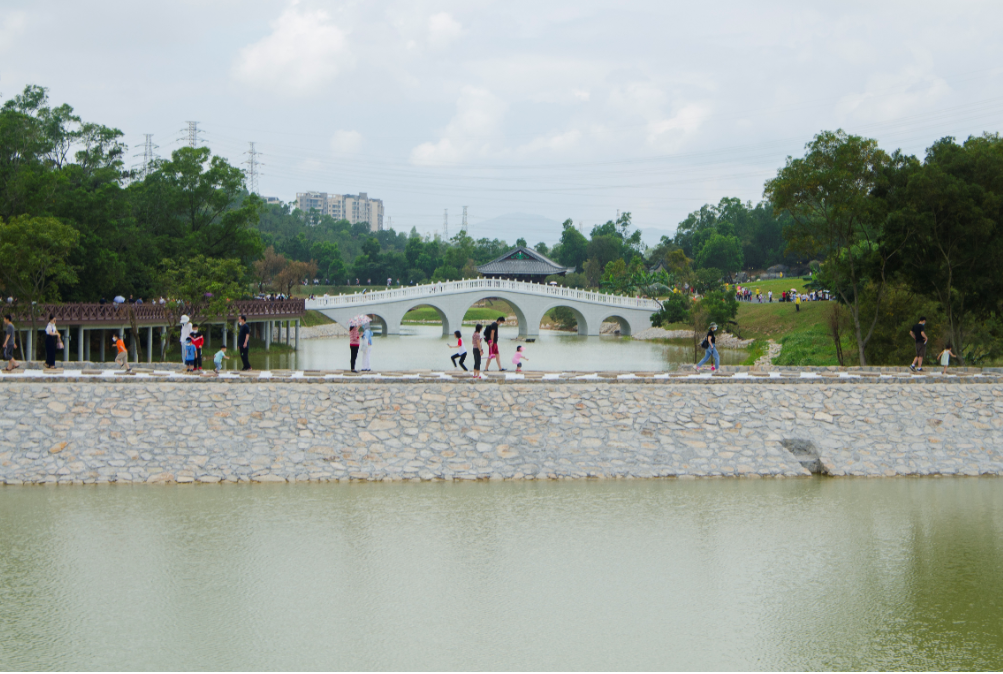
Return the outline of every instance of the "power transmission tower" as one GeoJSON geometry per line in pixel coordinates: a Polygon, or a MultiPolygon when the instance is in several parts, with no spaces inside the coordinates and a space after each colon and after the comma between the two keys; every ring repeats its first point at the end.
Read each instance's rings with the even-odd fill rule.
{"type": "Polygon", "coordinates": [[[245,172],[247,179],[250,193],[258,194],[258,178],[260,174],[258,167],[264,164],[257,159],[262,153],[256,151],[254,142],[249,142],[250,150],[244,153],[249,158],[244,163],[248,167],[245,172]]]}
{"type": "Polygon", "coordinates": [[[140,180],[144,180],[152,171],[158,156],[154,155],[154,150],[160,148],[152,142],[152,134],[144,134],[145,139],[144,144],[144,150],[142,155],[136,154],[136,157],[142,156],[143,160],[138,170],[140,176],[140,180]]]}
{"type": "Polygon", "coordinates": [[[444,209],[443,240],[449,240],[448,225],[448,209],[444,209]]]}
{"type": "Polygon", "coordinates": [[[202,140],[199,136],[198,121],[186,121],[187,129],[185,133],[186,135],[179,139],[184,142],[190,147],[194,149],[198,146],[198,142],[202,140]]]}
{"type": "Polygon", "coordinates": [[[461,231],[465,233],[467,232],[468,223],[467,218],[467,211],[468,207],[463,205],[462,222],[461,227],[461,231]]]}

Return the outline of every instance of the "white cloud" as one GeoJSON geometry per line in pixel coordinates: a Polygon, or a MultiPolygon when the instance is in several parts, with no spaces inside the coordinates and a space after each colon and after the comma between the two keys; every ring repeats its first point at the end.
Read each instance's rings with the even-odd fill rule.
{"type": "Polygon", "coordinates": [[[457,102],[457,112],[447,126],[439,141],[435,143],[430,142],[422,143],[411,150],[411,162],[420,165],[433,165],[454,163],[474,156],[486,154],[498,140],[501,124],[508,106],[503,101],[483,88],[463,87],[457,102]]]}
{"type": "Polygon", "coordinates": [[[14,11],[6,14],[0,21],[0,52],[7,51],[12,47],[17,37],[22,34],[27,23],[27,17],[25,12],[21,11],[14,11]]]}
{"type": "Polygon", "coordinates": [[[331,22],[330,16],[325,11],[304,9],[294,0],[272,25],[273,30],[271,34],[242,49],[232,69],[233,76],[243,83],[261,88],[297,94],[315,93],[318,88],[329,82],[340,73],[354,65],[354,58],[349,49],[345,32],[331,22]]]}
{"type": "Polygon", "coordinates": [[[333,135],[331,141],[331,147],[334,152],[340,154],[350,154],[357,153],[361,148],[363,139],[361,134],[357,131],[351,130],[338,130],[333,135]]]}
{"type": "Polygon", "coordinates": [[[459,37],[463,31],[462,25],[448,12],[441,12],[431,16],[428,21],[428,40],[430,45],[434,48],[443,48],[447,46],[459,37]]]}

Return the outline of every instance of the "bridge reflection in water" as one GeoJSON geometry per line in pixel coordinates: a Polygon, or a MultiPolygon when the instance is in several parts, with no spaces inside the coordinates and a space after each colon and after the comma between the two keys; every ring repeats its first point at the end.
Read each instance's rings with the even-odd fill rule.
{"type": "Polygon", "coordinates": [[[436,310],[442,320],[443,335],[449,335],[460,327],[465,314],[472,305],[484,299],[497,298],[506,301],[517,314],[520,337],[538,336],[540,323],[547,312],[558,307],[568,307],[576,318],[580,335],[599,336],[602,322],[615,321],[620,325],[621,334],[627,335],[650,326],[650,315],[660,309],[659,303],[649,299],[614,295],[563,287],[498,279],[473,279],[346,295],[328,296],[306,301],[306,309],[319,311],[346,327],[353,316],[361,314],[373,315],[385,334],[399,334],[404,314],[418,306],[428,306],[436,310]]]}

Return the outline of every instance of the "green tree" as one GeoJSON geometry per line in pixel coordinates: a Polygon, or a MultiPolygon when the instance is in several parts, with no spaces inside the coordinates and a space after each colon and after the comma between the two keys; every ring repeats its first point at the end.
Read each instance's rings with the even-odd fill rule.
{"type": "Polygon", "coordinates": [[[8,294],[16,298],[18,303],[24,305],[30,317],[32,331],[36,326],[36,304],[58,300],[60,284],[71,284],[77,281],[76,272],[67,262],[70,252],[77,244],[79,236],[76,230],[54,218],[28,216],[24,215],[5,220],[0,219],[0,266],[0,280],[8,294]]]}
{"type": "Polygon", "coordinates": [[[574,227],[572,219],[568,219],[563,224],[563,229],[560,241],[558,245],[557,261],[568,267],[573,267],[577,271],[581,271],[584,264],[588,257],[587,252],[588,240],[574,227]]]}
{"type": "Polygon", "coordinates": [[[662,302],[662,309],[651,315],[651,324],[656,327],[688,321],[690,317],[690,311],[692,302],[688,294],[681,293],[670,293],[666,299],[662,302]]]}
{"type": "Polygon", "coordinates": [[[211,258],[201,255],[195,255],[190,257],[162,260],[155,280],[160,294],[169,299],[163,307],[168,328],[162,347],[162,360],[166,358],[166,345],[173,343],[174,335],[179,329],[181,315],[187,314],[193,324],[209,319],[230,318],[233,302],[244,296],[242,282],[246,269],[240,260],[211,258]]]}
{"type": "Polygon", "coordinates": [[[888,218],[886,246],[903,248],[902,271],[916,290],[933,295],[940,302],[947,324],[946,335],[963,362],[968,333],[980,322],[1000,311],[1003,294],[1003,276],[999,272],[1003,259],[1003,140],[997,135],[986,135],[958,145],[953,138],[944,138],[928,149],[926,159],[921,167],[909,167],[906,184],[896,210],[888,218]]]}
{"type": "Polygon", "coordinates": [[[696,262],[698,267],[713,267],[721,270],[728,274],[741,270],[743,265],[743,254],[741,242],[737,236],[728,236],[718,233],[714,233],[707,240],[697,255],[696,262]]]}
{"type": "Polygon", "coordinates": [[[164,162],[142,182],[130,186],[138,219],[152,230],[162,255],[173,258],[200,255],[210,258],[235,258],[247,263],[259,256],[264,249],[256,227],[263,202],[255,195],[246,195],[243,172],[218,156],[213,156],[208,148],[183,148],[173,151],[170,161],[164,162]]]}
{"type": "Polygon", "coordinates": [[[840,131],[819,133],[807,146],[804,158],[795,159],[790,157],[774,179],[767,181],[764,193],[778,212],[787,212],[792,219],[786,233],[790,248],[810,258],[818,254],[824,255],[839,298],[849,309],[858,348],[860,365],[866,365],[865,351],[879,317],[888,263],[895,250],[881,251],[881,204],[872,195],[880,172],[889,162],[889,156],[878,148],[876,141],[846,134],[840,131]],[[870,280],[877,288],[874,312],[864,317],[861,310],[864,288],[870,280]]]}

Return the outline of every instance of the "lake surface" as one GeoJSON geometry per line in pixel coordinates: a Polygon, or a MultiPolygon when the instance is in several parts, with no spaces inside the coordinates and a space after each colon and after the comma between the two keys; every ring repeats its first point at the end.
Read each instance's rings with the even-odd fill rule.
{"type": "Polygon", "coordinates": [[[835,479],[485,483],[48,487],[0,487],[0,667],[7,669],[241,669],[394,669],[666,669],[670,670],[1003,669],[1003,481],[994,478],[866,480],[835,479]]]}
{"type": "MultiPolygon", "coordinates": [[[[679,364],[693,364],[693,348],[689,346],[616,337],[583,337],[573,333],[543,330],[535,343],[513,342],[518,333],[517,327],[501,328],[501,345],[502,367],[514,370],[511,359],[517,345],[522,344],[529,361],[524,364],[524,370],[565,371],[665,371],[677,369],[679,364]]],[[[401,336],[374,337],[371,365],[374,371],[427,369],[452,371],[453,367],[449,357],[455,350],[447,347],[456,340],[441,336],[442,328],[438,325],[406,325],[401,336]]],[[[348,338],[301,340],[299,353],[266,355],[261,352],[252,352],[251,363],[257,369],[348,369],[350,364],[348,338]]],[[[747,351],[721,349],[721,364],[739,364],[748,357],[747,351]]],[[[467,345],[474,328],[464,325],[463,334],[467,345]]],[[[238,369],[239,357],[234,357],[228,362],[229,369],[238,369]]],[[[472,370],[473,356],[467,355],[466,366],[472,370]]]]}

